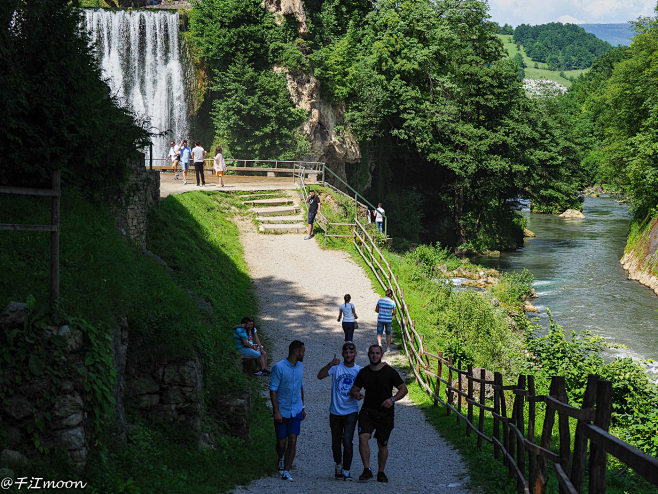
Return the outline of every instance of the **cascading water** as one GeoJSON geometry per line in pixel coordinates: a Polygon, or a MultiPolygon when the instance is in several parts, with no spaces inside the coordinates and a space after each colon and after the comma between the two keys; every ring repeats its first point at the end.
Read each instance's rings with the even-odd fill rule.
{"type": "Polygon", "coordinates": [[[112,92],[123,105],[132,110],[151,132],[167,134],[153,137],[153,158],[163,158],[167,155],[170,140],[179,141],[188,136],[187,106],[185,96],[183,64],[179,50],[179,17],[178,12],[118,11],[84,9],[86,28],[101,65],[102,73],[112,92]]]}

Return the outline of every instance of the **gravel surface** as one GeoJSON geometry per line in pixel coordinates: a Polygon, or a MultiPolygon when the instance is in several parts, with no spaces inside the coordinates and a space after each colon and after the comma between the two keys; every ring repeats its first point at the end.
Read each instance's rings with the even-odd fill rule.
{"type": "MultiPolygon", "coordinates": [[[[359,318],[359,326],[354,337],[358,352],[357,363],[367,365],[367,346],[376,342],[376,315],[374,308],[379,297],[374,291],[369,278],[344,252],[321,249],[315,240],[303,240],[302,234],[266,235],[256,233],[251,225],[243,227],[242,239],[260,307],[260,329],[267,338],[272,348],[267,348],[272,364],[286,357],[289,342],[294,339],[301,339],[306,345],[304,383],[307,418],[303,423],[292,473],[295,482],[283,481],[276,475],[254,481],[247,486],[239,486],[234,492],[279,493],[351,492],[469,493],[466,468],[458,452],[448,444],[426,420],[424,414],[406,398],[396,404],[395,426],[390,439],[386,472],[389,478],[388,485],[371,480],[367,483],[356,482],[363,468],[358,451],[357,433],[354,439],[354,459],[351,471],[355,482],[335,481],[329,424],[330,379],[319,381],[316,377],[318,370],[332,359],[335,352],[339,357],[344,335],[340,324],[336,321],[339,306],[345,293],[350,293],[359,318]]],[[[371,441],[371,466],[376,476],[376,442],[371,441]]],[[[398,351],[385,355],[384,361],[400,358],[398,351]]],[[[272,429],[272,442],[263,447],[274,447],[274,433],[272,429]]]]}

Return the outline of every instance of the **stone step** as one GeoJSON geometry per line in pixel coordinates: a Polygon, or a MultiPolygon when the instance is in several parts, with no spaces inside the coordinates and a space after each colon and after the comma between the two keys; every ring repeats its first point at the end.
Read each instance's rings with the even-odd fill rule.
{"type": "Polygon", "coordinates": [[[273,198],[259,199],[243,201],[243,205],[260,206],[277,206],[289,204],[293,203],[293,199],[282,197],[276,197],[278,198],[273,198]]]}
{"type": "Polygon", "coordinates": [[[289,223],[287,224],[262,224],[258,227],[260,232],[269,233],[302,233],[306,231],[307,226],[302,223],[295,223],[291,224],[289,223]]]}
{"type": "Polygon", "coordinates": [[[260,198],[275,197],[280,197],[281,193],[278,191],[265,191],[259,192],[255,191],[247,194],[242,194],[238,195],[238,198],[243,199],[250,199],[256,197],[260,198]]]}
{"type": "Polygon", "coordinates": [[[248,211],[264,216],[284,215],[289,214],[295,214],[299,212],[299,207],[292,205],[294,206],[284,206],[264,207],[252,208],[248,211]]]}
{"type": "Polygon", "coordinates": [[[260,222],[273,223],[297,222],[303,221],[304,218],[296,214],[292,215],[286,216],[268,216],[256,217],[256,221],[260,222]]]}

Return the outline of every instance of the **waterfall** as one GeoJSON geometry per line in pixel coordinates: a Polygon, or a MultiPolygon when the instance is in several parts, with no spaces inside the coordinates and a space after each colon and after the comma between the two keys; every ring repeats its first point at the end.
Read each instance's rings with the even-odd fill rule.
{"type": "MultiPolygon", "coordinates": [[[[154,159],[163,158],[168,154],[170,140],[180,141],[188,137],[189,127],[187,119],[183,66],[179,48],[179,16],[177,12],[109,10],[97,9],[84,9],[86,27],[92,45],[99,60],[103,77],[120,103],[134,112],[150,131],[155,133],[168,132],[163,136],[152,137],[154,159]]],[[[154,160],[157,165],[163,162],[154,160]]]]}

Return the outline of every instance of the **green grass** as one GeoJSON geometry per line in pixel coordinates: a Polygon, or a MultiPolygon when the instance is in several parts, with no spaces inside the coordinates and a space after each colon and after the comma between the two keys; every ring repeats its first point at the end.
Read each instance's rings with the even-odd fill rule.
{"type": "MultiPolygon", "coordinates": [[[[113,493],[186,492],[212,493],[228,491],[235,485],[270,473],[276,464],[273,448],[262,446],[272,442],[270,413],[261,397],[262,384],[246,377],[238,368],[238,357],[233,348],[231,327],[246,315],[256,315],[256,304],[236,226],[231,219],[242,207],[236,196],[199,192],[167,197],[149,217],[148,249],[166,262],[166,267],[140,251],[116,231],[113,217],[106,208],[76,195],[65,193],[62,202],[61,267],[62,282],[60,307],[66,314],[84,319],[108,332],[123,318],[127,319],[131,337],[148,344],[143,347],[156,356],[187,357],[196,352],[204,364],[204,428],[216,439],[216,449],[199,450],[190,437],[170,425],[145,422],[134,412],[129,412],[129,421],[137,426],[129,432],[127,444],[115,444],[111,436],[106,437],[92,454],[85,477],[91,492],[113,493]],[[213,415],[211,398],[239,393],[251,390],[253,404],[249,440],[245,443],[228,435],[223,424],[213,415]],[[199,308],[199,300],[212,304],[212,312],[199,308]]],[[[3,307],[9,300],[24,301],[32,294],[43,305],[48,299],[49,234],[30,232],[0,232],[0,270],[0,303],[3,307]]],[[[0,223],[48,223],[50,214],[47,200],[0,195],[0,223]]],[[[54,478],[80,478],[56,457],[46,457],[35,462],[25,473],[54,478]]]]}
{"type": "MultiPolygon", "coordinates": [[[[554,81],[559,83],[568,88],[572,85],[571,80],[561,76],[559,71],[548,70],[546,63],[539,62],[535,62],[528,57],[522,45],[520,51],[517,48],[512,35],[504,35],[497,35],[502,42],[510,58],[514,57],[517,53],[521,54],[526,65],[525,72],[526,78],[538,80],[543,79],[554,81]],[[539,68],[534,68],[536,63],[539,68]]],[[[589,69],[579,69],[573,70],[562,71],[566,76],[576,78],[589,69]]]]}

